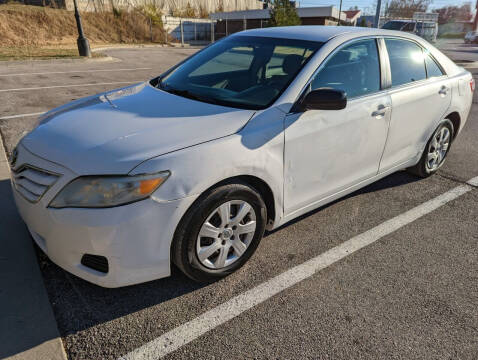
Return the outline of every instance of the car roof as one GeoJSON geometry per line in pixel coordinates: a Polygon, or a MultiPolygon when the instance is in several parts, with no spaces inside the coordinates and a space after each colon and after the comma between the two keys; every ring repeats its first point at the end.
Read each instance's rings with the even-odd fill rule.
{"type": "Polygon", "coordinates": [[[389,30],[363,27],[337,26],[308,25],[306,26],[271,27],[269,28],[255,29],[247,30],[236,33],[230,36],[244,35],[281,38],[290,39],[305,40],[321,42],[325,42],[340,35],[347,35],[352,38],[355,37],[379,35],[392,35],[406,37],[413,37],[411,36],[407,36],[407,33],[389,30]]]}

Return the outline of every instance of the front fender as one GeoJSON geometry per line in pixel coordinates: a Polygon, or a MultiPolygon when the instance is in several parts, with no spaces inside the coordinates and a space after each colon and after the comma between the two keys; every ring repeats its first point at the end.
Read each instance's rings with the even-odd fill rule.
{"type": "Polygon", "coordinates": [[[166,170],[171,171],[171,177],[151,196],[157,201],[168,201],[201,194],[215,184],[232,177],[248,175],[257,177],[266,182],[273,192],[276,214],[276,221],[282,217],[283,193],[283,159],[284,143],[283,122],[284,114],[278,110],[263,112],[253,119],[238,133],[173,152],[145,161],[131,171],[130,175],[153,173],[166,170]]]}

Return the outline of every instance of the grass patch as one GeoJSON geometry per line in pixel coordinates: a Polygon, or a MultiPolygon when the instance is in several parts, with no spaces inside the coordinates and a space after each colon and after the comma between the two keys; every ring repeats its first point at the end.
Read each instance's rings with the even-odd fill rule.
{"type": "MultiPolygon", "coordinates": [[[[36,47],[43,48],[56,47],[60,45],[66,45],[71,48],[75,48],[76,40],[78,36],[74,13],[63,9],[57,9],[46,7],[17,4],[0,4],[0,47],[36,47]]],[[[134,44],[151,42],[156,43],[164,43],[165,34],[156,8],[150,7],[148,11],[137,8],[130,11],[100,12],[85,12],[81,14],[85,33],[91,45],[110,43],[119,43],[134,44]],[[150,27],[150,17],[153,25],[150,27]]]]}
{"type": "MultiPolygon", "coordinates": [[[[15,60],[34,60],[51,59],[74,58],[83,58],[78,55],[78,50],[73,48],[49,48],[27,47],[0,47],[0,61],[15,60]]],[[[104,57],[104,55],[100,53],[92,53],[92,57],[96,58],[99,57],[104,57]]]]}

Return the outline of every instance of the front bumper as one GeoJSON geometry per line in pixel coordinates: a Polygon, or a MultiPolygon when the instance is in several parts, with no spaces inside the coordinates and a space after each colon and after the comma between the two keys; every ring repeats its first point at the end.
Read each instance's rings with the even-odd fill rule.
{"type": "MultiPolygon", "coordinates": [[[[88,281],[104,287],[119,287],[170,276],[170,246],[177,224],[196,197],[192,197],[171,201],[161,202],[154,200],[154,196],[142,201],[118,207],[98,209],[84,209],[76,208],[52,209],[47,207],[49,202],[58,190],[56,183],[43,197],[40,201],[33,203],[24,198],[13,185],[12,189],[17,207],[33,238],[51,260],[64,269],[88,281]],[[81,264],[81,259],[84,254],[100,255],[107,258],[109,266],[108,273],[99,272],[81,264]]],[[[44,160],[27,153],[27,163],[35,162],[34,166],[46,168],[51,165],[44,160]]],[[[61,171],[62,177],[59,182],[66,182],[76,176],[67,169],[56,169],[61,171]]],[[[20,154],[26,153],[21,149],[20,154]]]]}

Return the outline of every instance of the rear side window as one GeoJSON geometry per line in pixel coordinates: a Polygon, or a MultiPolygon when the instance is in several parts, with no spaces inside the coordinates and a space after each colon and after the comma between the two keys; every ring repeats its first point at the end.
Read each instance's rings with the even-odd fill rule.
{"type": "Polygon", "coordinates": [[[311,86],[311,90],[326,87],[344,91],[349,98],[357,97],[376,92],[380,90],[380,68],[377,47],[375,39],[368,39],[355,42],[349,45],[344,47],[334,54],[312,81],[311,86]]]}
{"type": "Polygon", "coordinates": [[[435,77],[439,77],[443,75],[445,75],[444,74],[441,69],[435,61],[429,54],[426,54],[425,59],[427,71],[427,74],[428,78],[435,77]]]}
{"type": "Polygon", "coordinates": [[[385,40],[390,62],[392,81],[392,86],[398,86],[409,83],[425,79],[427,78],[423,52],[421,47],[411,41],[396,39],[387,39],[385,40]]]}

